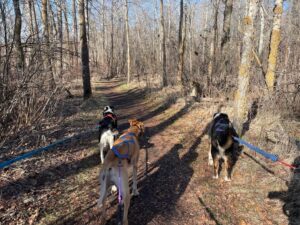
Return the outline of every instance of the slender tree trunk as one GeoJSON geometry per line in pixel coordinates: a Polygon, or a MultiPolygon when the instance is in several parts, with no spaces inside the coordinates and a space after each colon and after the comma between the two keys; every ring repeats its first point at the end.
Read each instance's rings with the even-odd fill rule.
{"type": "Polygon", "coordinates": [[[85,13],[86,17],[86,21],[87,35],[87,42],[89,46],[90,34],[90,30],[89,15],[89,1],[91,0],[86,0],[86,7],[85,5],[86,15],[85,13]]]}
{"type": "MultiPolygon", "coordinates": [[[[260,34],[259,43],[258,52],[260,59],[262,56],[263,49],[264,43],[264,34],[265,20],[264,11],[262,6],[260,6],[260,34]]],[[[262,2],[261,4],[263,4],[262,2]]]]}
{"type": "Polygon", "coordinates": [[[62,0],[58,0],[57,2],[58,18],[58,29],[59,47],[59,77],[62,78],[63,68],[63,19],[62,0]]]}
{"type": "Polygon", "coordinates": [[[111,37],[111,41],[110,56],[110,77],[111,79],[114,75],[114,0],[112,0],[111,7],[111,34],[110,32],[111,37]]]}
{"type": "Polygon", "coordinates": [[[281,20],[283,9],[283,8],[282,4],[283,0],[276,0],[275,5],[273,12],[274,12],[273,21],[273,26],[271,36],[270,47],[270,51],[268,59],[268,67],[266,75],[266,83],[269,91],[273,93],[275,82],[275,73],[279,46],[281,39],[280,29],[281,25],[281,20]]]}
{"type": "Polygon", "coordinates": [[[72,7],[73,23],[73,45],[74,49],[73,50],[74,52],[73,57],[75,57],[76,64],[78,67],[78,36],[77,19],[77,13],[76,4],[76,0],[73,0],[72,3],[72,7]]]}
{"type": "Polygon", "coordinates": [[[65,27],[66,34],[67,48],[67,50],[68,48],[67,53],[68,62],[69,64],[71,59],[70,54],[71,49],[70,44],[70,37],[69,26],[68,17],[66,4],[64,1],[63,6],[63,11],[64,15],[65,27]]]}
{"type": "Polygon", "coordinates": [[[127,49],[127,83],[130,83],[131,79],[131,66],[130,49],[130,38],[129,38],[130,36],[129,31],[130,33],[129,29],[128,16],[128,2],[129,1],[125,0],[125,17],[126,29],[126,33],[127,49]]]}
{"type": "Polygon", "coordinates": [[[204,39],[202,49],[202,62],[205,63],[206,53],[207,38],[208,38],[206,34],[207,34],[207,28],[208,16],[208,12],[206,9],[205,13],[205,17],[204,28],[204,39]]]}
{"type": "Polygon", "coordinates": [[[164,4],[163,0],[160,0],[160,27],[161,35],[160,33],[161,42],[162,66],[162,75],[161,73],[162,79],[162,86],[165,87],[168,85],[167,82],[166,64],[166,53],[165,40],[165,36],[164,19],[164,4]]]}
{"type": "Polygon", "coordinates": [[[87,41],[86,31],[85,14],[85,0],[80,0],[78,1],[79,5],[79,19],[80,35],[81,55],[82,70],[83,88],[83,95],[84,99],[85,99],[89,98],[92,94],[90,79],[89,59],[89,51],[87,41]]]}
{"type": "Polygon", "coordinates": [[[246,118],[247,114],[247,94],[248,90],[251,64],[252,64],[253,35],[254,35],[254,20],[256,16],[257,12],[257,6],[260,0],[250,0],[247,14],[243,20],[244,24],[244,29],[243,46],[241,60],[239,68],[238,81],[238,89],[236,93],[235,100],[235,105],[234,114],[235,112],[234,124],[237,130],[238,134],[242,134],[243,123],[246,118]]]}
{"type": "Polygon", "coordinates": [[[226,50],[228,49],[227,46],[230,41],[230,31],[231,19],[233,7],[233,0],[226,0],[225,3],[224,17],[223,28],[223,34],[221,42],[221,51],[223,56],[223,50],[227,51],[226,50]]]}
{"type": "Polygon", "coordinates": [[[213,5],[214,9],[214,23],[212,33],[212,39],[210,47],[210,60],[208,66],[208,70],[207,85],[209,96],[211,96],[212,77],[213,73],[215,72],[216,56],[216,52],[218,41],[218,16],[219,4],[220,0],[215,0],[213,5]]]}
{"type": "Polygon", "coordinates": [[[24,55],[22,46],[21,41],[21,32],[22,24],[20,7],[19,0],[13,0],[14,9],[15,13],[15,17],[14,36],[14,44],[16,48],[18,56],[18,61],[17,65],[18,69],[23,69],[24,67],[24,55]]]}
{"type": "Polygon", "coordinates": [[[49,79],[48,77],[49,87],[50,90],[54,88],[55,87],[55,83],[52,69],[52,65],[50,55],[50,49],[49,32],[48,13],[48,9],[47,11],[48,5],[48,0],[42,0],[42,20],[44,29],[43,34],[45,42],[46,51],[45,60],[45,69],[48,73],[49,79]]]}
{"type": "Polygon", "coordinates": [[[180,3],[180,12],[179,31],[179,38],[178,55],[179,55],[177,67],[178,72],[177,77],[179,81],[180,79],[181,88],[184,95],[186,95],[187,87],[187,82],[184,76],[184,58],[185,48],[186,30],[186,23],[185,25],[186,19],[183,17],[186,17],[184,13],[183,4],[183,0],[181,0],[180,3]]]}
{"type": "Polygon", "coordinates": [[[32,10],[34,19],[35,29],[36,37],[38,41],[40,39],[39,34],[39,30],[37,20],[35,5],[35,0],[31,0],[33,1],[32,10]]]}
{"type": "Polygon", "coordinates": [[[102,0],[102,65],[104,65],[106,56],[106,50],[105,45],[106,47],[105,38],[106,34],[105,23],[105,0],[102,0]]]}
{"type": "Polygon", "coordinates": [[[0,1],[0,5],[1,17],[2,23],[4,35],[5,53],[5,57],[6,59],[4,64],[3,73],[3,80],[4,82],[8,81],[5,79],[8,77],[10,65],[9,60],[9,51],[8,34],[6,18],[6,10],[5,5],[1,2],[0,1]]]}

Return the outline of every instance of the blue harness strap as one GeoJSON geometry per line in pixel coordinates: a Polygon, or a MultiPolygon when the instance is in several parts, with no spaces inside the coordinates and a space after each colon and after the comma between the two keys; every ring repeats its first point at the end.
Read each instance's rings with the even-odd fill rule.
{"type": "Polygon", "coordinates": [[[269,159],[273,161],[274,162],[278,161],[278,156],[273,154],[268,153],[257,147],[239,138],[233,136],[234,141],[235,140],[241,144],[246,146],[250,149],[264,156],[264,157],[269,159]]]}
{"type": "Polygon", "coordinates": [[[135,133],[129,132],[131,133],[127,133],[121,136],[120,138],[122,141],[122,142],[118,144],[113,146],[111,149],[118,158],[123,159],[128,159],[129,157],[129,144],[133,144],[136,142],[132,139],[126,139],[126,137],[131,136],[135,136],[135,133]],[[123,144],[123,143],[127,144],[128,148],[128,150],[127,154],[121,154],[118,150],[117,148],[123,144]]]}

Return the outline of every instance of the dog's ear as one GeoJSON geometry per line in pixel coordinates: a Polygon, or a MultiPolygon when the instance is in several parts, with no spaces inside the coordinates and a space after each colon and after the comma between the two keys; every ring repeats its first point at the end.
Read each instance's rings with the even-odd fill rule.
{"type": "Polygon", "coordinates": [[[114,110],[115,110],[115,107],[114,106],[110,106],[111,109],[114,110]]]}
{"type": "Polygon", "coordinates": [[[138,121],[135,119],[129,119],[128,121],[130,125],[131,126],[135,125],[138,121]]]}

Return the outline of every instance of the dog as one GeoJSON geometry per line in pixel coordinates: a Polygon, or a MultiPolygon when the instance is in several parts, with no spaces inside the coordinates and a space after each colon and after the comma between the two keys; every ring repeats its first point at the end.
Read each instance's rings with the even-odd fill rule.
{"type": "Polygon", "coordinates": [[[128,169],[131,164],[133,167],[133,187],[132,191],[135,196],[139,194],[137,187],[137,168],[139,157],[140,146],[138,140],[139,137],[144,134],[145,128],[143,123],[135,119],[133,119],[128,121],[130,125],[129,129],[125,132],[114,142],[113,146],[106,156],[100,174],[100,197],[98,201],[99,206],[102,207],[102,212],[104,215],[105,211],[103,206],[107,193],[108,188],[113,184],[117,186],[119,191],[119,196],[123,196],[122,197],[119,204],[124,206],[123,217],[123,224],[126,225],[128,224],[127,216],[130,203],[129,180],[128,169]]]}
{"type": "Polygon", "coordinates": [[[118,131],[117,130],[118,126],[117,121],[117,116],[115,115],[114,108],[113,106],[105,106],[102,113],[103,117],[103,118],[99,123],[99,128],[98,132],[99,136],[98,135],[99,143],[100,157],[102,165],[104,162],[104,153],[108,151],[108,150],[112,148],[116,135],[118,135],[118,131]]]}
{"type": "Polygon", "coordinates": [[[234,141],[233,136],[238,137],[238,135],[229,119],[228,115],[224,113],[214,113],[213,120],[211,126],[210,133],[211,141],[211,145],[208,157],[208,164],[214,166],[214,171],[213,178],[217,180],[219,176],[220,160],[224,160],[225,167],[226,173],[224,180],[229,181],[231,180],[232,170],[235,163],[240,152],[240,147],[238,143],[234,141]]]}

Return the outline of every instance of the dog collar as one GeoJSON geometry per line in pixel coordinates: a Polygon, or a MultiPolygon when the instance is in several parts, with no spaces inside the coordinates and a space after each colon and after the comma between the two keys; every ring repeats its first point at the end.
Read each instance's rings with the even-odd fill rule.
{"type": "Polygon", "coordinates": [[[106,118],[108,117],[114,120],[118,119],[116,117],[116,116],[110,113],[109,113],[103,117],[106,118]]]}

